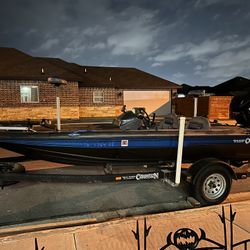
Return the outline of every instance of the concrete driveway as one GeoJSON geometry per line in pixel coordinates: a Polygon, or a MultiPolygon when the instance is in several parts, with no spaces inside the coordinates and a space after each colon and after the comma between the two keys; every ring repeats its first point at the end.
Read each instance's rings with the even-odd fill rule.
{"type": "MultiPolygon", "coordinates": [[[[109,219],[144,214],[149,214],[163,212],[180,210],[193,207],[188,201],[189,192],[187,184],[182,184],[178,188],[174,188],[167,184],[160,181],[152,181],[109,183],[54,183],[38,182],[23,182],[7,187],[0,191],[0,226],[4,226],[30,222],[38,222],[42,220],[60,220],[82,218],[94,218],[98,221],[104,221],[109,219]]],[[[33,173],[37,173],[78,174],[82,173],[82,169],[78,167],[69,167],[65,165],[41,161],[25,162],[24,164],[27,170],[33,173]]],[[[250,184],[249,180],[244,180],[233,185],[237,192],[250,191],[250,184]]],[[[101,167],[86,167],[88,173],[100,173],[101,167]]],[[[7,154],[14,154],[0,149],[0,157],[7,154]]]]}
{"type": "MultiPolygon", "coordinates": [[[[7,187],[0,191],[0,226],[6,225],[40,220],[55,219],[72,216],[81,216],[81,218],[97,218],[102,221],[111,218],[121,217],[138,214],[152,213],[164,211],[169,211],[190,208],[191,206],[187,201],[188,194],[185,186],[181,186],[177,189],[160,181],[154,181],[149,181],[112,183],[62,183],[30,182],[23,182],[7,187]]],[[[70,174],[83,174],[81,167],[70,167],[65,165],[43,161],[32,161],[23,163],[29,173],[70,174]]],[[[84,174],[98,174],[102,171],[102,167],[85,166],[84,174]]],[[[12,152],[0,149],[0,157],[19,156],[12,152]]],[[[116,171],[121,172],[121,169],[116,168],[116,171]]]]}

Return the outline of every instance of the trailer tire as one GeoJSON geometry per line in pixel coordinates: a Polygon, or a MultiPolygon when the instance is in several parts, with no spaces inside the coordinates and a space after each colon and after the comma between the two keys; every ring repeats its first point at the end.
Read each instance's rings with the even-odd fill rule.
{"type": "Polygon", "coordinates": [[[232,178],[231,173],[226,168],[219,165],[214,165],[201,169],[203,170],[199,171],[195,177],[196,180],[192,187],[193,187],[193,193],[195,197],[201,204],[202,205],[213,205],[218,204],[225,200],[229,193],[231,188],[232,178]]]}

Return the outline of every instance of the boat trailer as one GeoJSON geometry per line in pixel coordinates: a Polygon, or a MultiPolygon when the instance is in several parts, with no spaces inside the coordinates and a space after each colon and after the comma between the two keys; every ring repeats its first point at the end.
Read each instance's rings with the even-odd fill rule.
{"type": "Polygon", "coordinates": [[[153,171],[149,171],[151,166],[144,165],[144,171],[123,173],[113,173],[112,165],[108,164],[104,166],[104,174],[96,175],[82,175],[48,174],[34,173],[26,172],[23,165],[15,161],[13,162],[7,160],[14,160],[15,158],[3,160],[0,164],[0,186],[3,188],[8,185],[14,184],[20,181],[39,181],[48,182],[52,181],[59,182],[80,182],[84,183],[99,182],[113,182],[132,181],[161,180],[175,187],[179,186],[182,177],[184,177],[187,182],[191,183],[192,191],[195,198],[203,205],[211,205],[220,203],[226,198],[230,191],[232,179],[244,179],[250,176],[250,172],[247,170],[250,165],[249,161],[240,163],[236,166],[227,162],[224,162],[214,158],[210,158],[202,159],[192,164],[190,168],[186,169],[182,169],[182,159],[185,124],[185,117],[180,117],[180,123],[177,153],[177,157],[176,162],[169,162],[168,164],[155,166],[153,171]]]}

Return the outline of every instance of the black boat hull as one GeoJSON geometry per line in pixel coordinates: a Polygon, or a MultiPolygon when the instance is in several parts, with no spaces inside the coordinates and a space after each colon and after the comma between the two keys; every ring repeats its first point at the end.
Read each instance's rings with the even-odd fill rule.
{"type": "MultiPolygon", "coordinates": [[[[57,162],[76,165],[108,163],[121,165],[134,163],[143,164],[172,162],[176,160],[178,140],[178,131],[175,130],[171,131],[164,131],[160,132],[156,131],[120,132],[98,132],[92,131],[72,133],[12,133],[2,133],[0,137],[0,143],[1,147],[20,153],[31,159],[42,159],[57,162]]],[[[250,159],[250,136],[246,134],[226,134],[222,132],[215,132],[211,131],[209,132],[187,133],[184,140],[183,157],[183,162],[193,162],[205,158],[214,157],[226,161],[242,161],[250,159]]]]}

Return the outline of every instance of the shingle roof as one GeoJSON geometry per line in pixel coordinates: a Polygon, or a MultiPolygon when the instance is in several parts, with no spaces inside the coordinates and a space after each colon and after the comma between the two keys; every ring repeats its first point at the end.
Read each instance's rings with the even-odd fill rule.
{"type": "Polygon", "coordinates": [[[13,48],[6,48],[0,47],[0,69],[4,67],[7,67],[19,64],[31,59],[33,57],[13,48]]]}
{"type": "Polygon", "coordinates": [[[230,94],[231,95],[240,94],[246,92],[250,92],[250,79],[249,79],[242,77],[238,76],[234,78],[217,85],[214,88],[213,86],[213,90],[217,95],[219,94],[226,95],[230,94]]]}
{"type": "Polygon", "coordinates": [[[129,89],[167,89],[165,88],[171,89],[175,89],[179,87],[177,84],[153,75],[134,68],[109,67],[99,67],[83,66],[86,71],[85,75],[90,75],[90,78],[95,75],[103,79],[103,82],[109,82],[114,84],[116,88],[129,89]]]}
{"type": "Polygon", "coordinates": [[[12,48],[0,48],[0,79],[21,80],[46,80],[50,77],[58,77],[70,81],[78,81],[81,88],[82,87],[113,87],[125,89],[173,89],[180,88],[180,86],[172,82],[134,68],[108,67],[82,66],[74,63],[70,63],[60,59],[56,58],[34,57],[27,55],[24,53],[12,48]],[[44,72],[42,75],[42,68],[44,72]]]}
{"type": "Polygon", "coordinates": [[[7,48],[0,48],[0,79],[5,80],[3,79],[16,80],[46,80],[50,77],[59,77],[68,80],[76,81],[80,81],[82,79],[78,75],[65,69],[52,64],[42,58],[33,57],[25,54],[15,49],[7,48]],[[44,73],[41,72],[43,68],[44,73]]]}
{"type": "Polygon", "coordinates": [[[87,74],[86,70],[85,69],[86,67],[73,63],[69,63],[61,59],[57,58],[43,58],[43,60],[48,61],[48,62],[71,72],[75,74],[80,78],[79,83],[80,86],[97,87],[115,87],[114,84],[99,76],[95,74],[87,74]]]}
{"type": "Polygon", "coordinates": [[[83,66],[73,63],[69,63],[57,58],[43,58],[43,59],[60,67],[62,67],[75,73],[79,75],[82,79],[80,86],[102,86],[104,87],[113,86],[117,88],[128,89],[167,89],[175,89],[180,87],[178,85],[169,81],[145,72],[135,68],[115,67],[109,67],[87,66],[83,66]]]}

